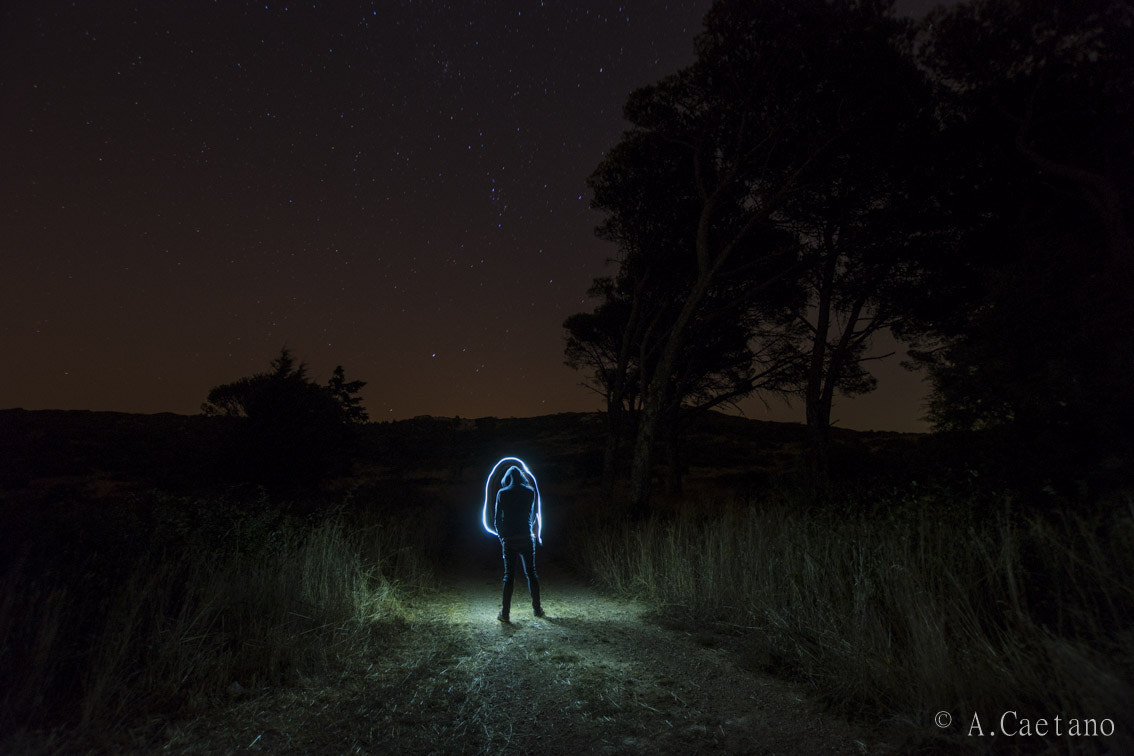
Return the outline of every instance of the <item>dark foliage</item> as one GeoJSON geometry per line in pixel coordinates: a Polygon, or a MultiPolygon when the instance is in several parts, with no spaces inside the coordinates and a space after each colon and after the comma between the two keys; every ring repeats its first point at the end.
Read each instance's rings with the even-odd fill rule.
{"type": "Polygon", "coordinates": [[[940,259],[920,330],[923,344],[913,357],[929,369],[934,385],[930,416],[939,430],[987,430],[1004,441],[1002,454],[1018,479],[1068,491],[1081,485],[1110,487],[1130,479],[1134,454],[1130,431],[1134,418],[1134,395],[1127,386],[1134,367],[1134,249],[1129,230],[1134,220],[1134,110],[1134,11],[1128,3],[1059,1],[1037,5],[1016,0],[979,0],[933,16],[922,53],[925,66],[934,72],[945,133],[938,185],[955,232],[951,258],[940,259]]]}
{"type": "MultiPolygon", "coordinates": [[[[934,220],[925,218],[932,203],[923,181],[925,147],[933,135],[927,87],[910,54],[911,27],[893,16],[889,2],[737,2],[719,0],[706,17],[694,65],[630,95],[625,112],[633,126],[591,177],[595,207],[606,215],[598,235],[619,245],[619,274],[596,282],[597,310],[568,318],[568,365],[587,367],[607,400],[610,416],[628,412],[636,421],[631,477],[631,510],[644,511],[655,438],[672,428],[680,406],[712,406],[757,392],[796,393],[806,401],[816,477],[825,478],[832,396],[870,391],[875,383],[864,366],[871,336],[903,319],[920,278],[918,256],[934,220]]],[[[619,433],[626,423],[611,423],[619,433]]]]}
{"type": "Polygon", "coordinates": [[[305,363],[297,364],[286,346],[271,364],[271,370],[212,388],[201,410],[207,415],[221,415],[238,419],[228,440],[227,460],[223,471],[228,478],[262,484],[274,490],[291,490],[315,486],[331,475],[344,473],[349,469],[356,438],[353,426],[368,419],[356,393],[365,383],[361,381],[347,382],[342,367],[337,367],[327,386],[319,385],[308,378],[305,363]]]}
{"type": "Polygon", "coordinates": [[[998,466],[1015,485],[1031,477],[1035,488],[1118,487],[1134,469],[1134,394],[1125,388],[1134,369],[1134,242],[1134,144],[1130,127],[1134,97],[1134,11],[1127,2],[1058,0],[1039,7],[1017,0],[977,0],[935,13],[920,29],[895,17],[888,1],[719,2],[707,14],[694,65],[630,95],[625,113],[632,126],[591,177],[595,206],[606,216],[597,233],[619,246],[618,271],[593,285],[596,309],[567,318],[567,364],[589,371],[589,384],[605,397],[608,410],[607,477],[616,469],[618,440],[632,437],[630,509],[645,511],[655,445],[672,440],[681,406],[711,406],[758,391],[790,392],[805,400],[812,482],[824,484],[832,471],[830,421],[833,396],[871,391],[870,338],[887,329],[915,344],[910,365],[928,369],[934,387],[930,417],[941,430],[978,431],[1001,441],[998,466]]]}

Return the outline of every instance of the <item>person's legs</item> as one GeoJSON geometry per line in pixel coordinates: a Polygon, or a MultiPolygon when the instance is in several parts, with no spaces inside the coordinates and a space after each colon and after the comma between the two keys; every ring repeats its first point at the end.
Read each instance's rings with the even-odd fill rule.
{"type": "Polygon", "coordinates": [[[530,555],[522,553],[520,554],[522,566],[526,576],[532,601],[533,613],[537,616],[543,616],[543,611],[541,606],[539,582],[535,564],[535,542],[533,538],[531,542],[531,548],[530,555]]]}
{"type": "Polygon", "coordinates": [[[502,603],[502,608],[497,618],[505,622],[509,619],[510,605],[514,587],[514,570],[512,566],[512,561],[514,557],[514,550],[509,548],[509,544],[503,539],[501,539],[504,568],[502,603]]]}

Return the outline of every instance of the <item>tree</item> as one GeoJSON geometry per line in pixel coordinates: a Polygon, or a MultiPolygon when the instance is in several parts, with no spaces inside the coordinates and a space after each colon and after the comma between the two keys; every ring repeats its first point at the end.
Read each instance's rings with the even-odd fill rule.
{"type": "MultiPolygon", "coordinates": [[[[643,384],[631,475],[631,506],[640,511],[646,506],[655,436],[675,393],[674,376],[698,323],[713,322],[723,302],[715,293],[744,271],[744,296],[783,297],[794,290],[793,274],[800,271],[767,227],[805,188],[823,176],[822,165],[880,125],[891,95],[893,46],[884,20],[889,4],[878,1],[771,0],[759,3],[719,0],[710,11],[696,43],[697,60],[691,67],[631,94],[624,113],[634,127],[599,168],[601,193],[596,187],[595,206],[607,213],[606,229],[612,236],[651,239],[637,229],[678,222],[683,230],[672,244],[686,274],[670,297],[672,314],[652,343],[653,367],[643,384]],[[673,180],[660,186],[677,197],[678,207],[645,203],[643,199],[657,193],[658,172],[668,172],[673,180]]],[[[658,254],[658,246],[639,245],[646,257],[658,254]]]]}
{"type": "MultiPolygon", "coordinates": [[[[713,310],[714,319],[702,319],[690,326],[691,337],[673,369],[670,392],[660,427],[667,455],[670,492],[680,492],[679,442],[683,417],[689,413],[730,405],[756,392],[788,394],[799,386],[802,364],[795,352],[790,325],[784,322],[782,312],[767,313],[766,308],[749,304],[744,297],[718,292],[716,296],[729,302],[713,310]]],[[[608,420],[603,472],[603,492],[608,502],[612,497],[616,470],[622,447],[636,429],[643,388],[656,367],[657,335],[666,333],[669,326],[665,316],[673,313],[673,301],[662,308],[652,308],[644,286],[631,286],[629,292],[621,291],[611,278],[597,278],[589,294],[600,301],[593,312],[573,315],[563,323],[568,333],[565,353],[567,366],[588,372],[584,385],[603,396],[608,420]],[[633,321],[632,317],[645,310],[651,314],[633,321]],[[634,328],[644,321],[652,324],[650,328],[634,328]]]]}
{"type": "Polygon", "coordinates": [[[565,361],[571,367],[590,371],[587,385],[605,397],[608,420],[603,489],[609,499],[612,492],[616,457],[624,438],[636,431],[647,389],[658,370],[669,370],[658,422],[670,460],[670,489],[676,491],[680,485],[677,447],[683,410],[704,410],[736,401],[759,390],[778,390],[786,374],[781,358],[788,341],[768,326],[783,313],[785,304],[759,292],[769,264],[791,265],[790,237],[767,226],[753,231],[746,243],[780,250],[757,262],[738,254],[724,269],[705,298],[714,306],[700,308],[686,325],[688,336],[673,362],[661,363],[665,341],[680,313],[689,280],[696,274],[692,238],[699,210],[688,165],[672,145],[643,134],[621,142],[590,179],[595,205],[610,210],[607,220],[596,230],[599,236],[619,245],[618,274],[597,279],[588,294],[599,302],[593,312],[573,315],[563,323],[568,332],[565,361]],[[636,173],[632,185],[624,179],[636,173]],[[673,158],[659,160],[667,151],[673,158]]]}
{"type": "Polygon", "coordinates": [[[603,299],[592,313],[576,313],[566,319],[563,326],[566,330],[565,362],[571,369],[590,371],[585,386],[603,396],[606,409],[606,432],[601,489],[606,500],[612,501],[618,452],[627,429],[634,426],[639,406],[638,384],[639,378],[633,343],[637,319],[633,304],[625,297],[620,295],[611,278],[600,278],[595,280],[587,295],[603,299]]]}
{"type": "Polygon", "coordinates": [[[1008,437],[1030,472],[1074,477],[1106,457],[1132,459],[1129,427],[1134,421],[1134,402],[1127,386],[1134,367],[1134,297],[1134,249],[1129,232],[1134,210],[1134,72],[1134,8],[1129,3],[1061,0],[1040,5],[1012,0],[978,0],[935,15],[923,51],[924,65],[933,71],[951,148],[950,207],[957,229],[955,265],[943,269],[934,288],[951,300],[956,317],[930,317],[919,334],[925,344],[913,357],[928,367],[934,384],[930,415],[939,429],[995,429],[1008,437]]]}
{"type": "Polygon", "coordinates": [[[289,349],[285,347],[270,364],[271,370],[212,388],[201,410],[207,415],[220,415],[236,419],[229,455],[236,475],[277,488],[314,485],[330,473],[346,468],[353,439],[348,425],[365,420],[366,414],[355,394],[365,384],[361,381],[347,382],[340,365],[326,387],[308,379],[306,364],[297,362],[289,349]]]}
{"type": "Polygon", "coordinates": [[[337,401],[347,422],[354,423],[364,423],[369,421],[368,413],[362,405],[362,398],[356,395],[367,383],[363,381],[346,381],[343,367],[339,364],[334,370],[331,378],[328,383],[328,388],[337,401]]]}
{"type": "Polygon", "coordinates": [[[936,202],[930,179],[937,127],[932,115],[929,86],[904,42],[910,38],[911,25],[888,16],[879,16],[869,30],[876,37],[868,46],[879,57],[866,68],[885,71],[891,95],[868,129],[860,129],[856,140],[839,142],[808,182],[776,217],[776,222],[798,236],[805,293],[793,314],[803,336],[796,343],[807,372],[798,393],[804,400],[812,481],[822,488],[829,475],[829,433],[834,394],[853,396],[873,391],[877,384],[866,364],[892,355],[870,355],[871,340],[882,331],[906,328],[917,320],[915,303],[923,296],[927,270],[940,251],[948,228],[936,202]]]}

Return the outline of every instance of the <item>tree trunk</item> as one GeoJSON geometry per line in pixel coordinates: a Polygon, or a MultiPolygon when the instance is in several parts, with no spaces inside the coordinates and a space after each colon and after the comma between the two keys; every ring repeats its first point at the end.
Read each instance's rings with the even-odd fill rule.
{"type": "Polygon", "coordinates": [[[622,434],[622,417],[621,406],[616,407],[608,407],[607,418],[607,431],[604,451],[601,490],[602,501],[609,507],[614,503],[614,490],[615,486],[618,455],[622,434]]]}
{"type": "Polygon", "coordinates": [[[660,418],[656,403],[647,401],[641,412],[635,442],[631,474],[629,512],[631,518],[636,520],[643,519],[648,513],[651,484],[654,443],[660,418]]]}
{"type": "MultiPolygon", "coordinates": [[[[635,441],[631,475],[630,510],[632,516],[642,517],[648,510],[654,444],[660,420],[673,389],[669,382],[684,342],[688,326],[697,310],[702,304],[718,272],[731,255],[758,226],[769,218],[786,200],[814,159],[824,152],[836,139],[832,136],[812,153],[757,210],[750,212],[739,230],[726,243],[714,245],[712,231],[718,207],[725,197],[739,168],[739,162],[727,176],[721,177],[711,192],[703,183],[703,162],[711,157],[699,147],[693,155],[694,171],[702,205],[698,220],[695,246],[697,266],[697,277],[686,296],[681,309],[663,338],[664,346],[641,398],[642,404],[635,441]]],[[[760,286],[770,286],[775,280],[775,275],[760,286]]]]}
{"type": "Polygon", "coordinates": [[[677,403],[669,408],[662,431],[664,435],[666,473],[665,484],[665,491],[668,496],[676,498],[682,494],[682,481],[681,458],[679,444],[680,434],[681,406],[677,403]]]}
{"type": "Polygon", "coordinates": [[[608,406],[608,416],[607,437],[604,452],[604,466],[601,492],[605,503],[611,507],[614,503],[614,495],[621,447],[627,424],[633,427],[633,399],[629,403],[629,410],[624,405],[628,394],[627,377],[630,361],[630,351],[640,326],[639,319],[641,297],[646,281],[645,276],[636,284],[626,327],[623,331],[614,376],[613,386],[609,389],[607,400],[608,406]]]}
{"type": "Polygon", "coordinates": [[[809,396],[806,404],[808,468],[812,490],[817,493],[825,489],[829,481],[830,471],[830,455],[829,451],[831,400],[821,395],[813,399],[809,396]]]}
{"type": "Polygon", "coordinates": [[[828,251],[823,263],[822,276],[818,290],[817,315],[805,393],[805,412],[807,428],[807,454],[810,484],[816,492],[826,487],[829,476],[829,448],[830,402],[823,403],[827,355],[827,341],[831,323],[832,294],[838,259],[837,255],[831,250],[833,243],[829,235],[824,241],[828,251]]]}
{"type": "Polygon", "coordinates": [[[707,292],[717,266],[711,266],[699,275],[670,329],[662,351],[644,392],[635,441],[631,476],[630,513],[633,518],[643,517],[648,511],[654,446],[661,420],[674,389],[670,381],[676,361],[684,345],[686,328],[707,292]]]}

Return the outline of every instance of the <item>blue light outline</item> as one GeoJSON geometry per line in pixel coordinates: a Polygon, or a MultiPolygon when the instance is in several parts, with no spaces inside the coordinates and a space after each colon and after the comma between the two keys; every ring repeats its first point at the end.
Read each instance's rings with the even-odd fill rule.
{"type": "Polygon", "coordinates": [[[542,545],[542,504],[537,479],[523,460],[517,457],[504,457],[495,464],[486,480],[484,500],[482,511],[482,524],[487,532],[498,537],[498,533],[491,528],[487,521],[488,493],[491,482],[499,466],[506,462],[518,462],[527,476],[531,479],[535,489],[537,509],[536,517],[537,523],[537,541],[542,545]]]}

